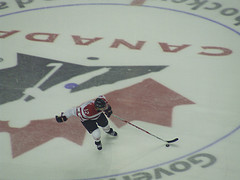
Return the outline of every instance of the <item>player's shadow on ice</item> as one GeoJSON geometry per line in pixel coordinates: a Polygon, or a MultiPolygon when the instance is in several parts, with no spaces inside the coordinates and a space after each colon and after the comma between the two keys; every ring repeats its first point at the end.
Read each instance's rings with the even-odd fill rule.
{"type": "Polygon", "coordinates": [[[113,145],[117,143],[118,136],[111,136],[107,134],[103,134],[105,135],[102,135],[102,142],[104,145],[105,146],[113,145]]]}

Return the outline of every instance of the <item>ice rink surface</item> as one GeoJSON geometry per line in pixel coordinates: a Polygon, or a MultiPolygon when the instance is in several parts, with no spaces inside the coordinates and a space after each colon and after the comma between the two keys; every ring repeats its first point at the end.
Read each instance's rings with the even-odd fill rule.
{"type": "Polygon", "coordinates": [[[0,1],[0,180],[91,180],[95,179],[118,180],[148,180],[163,179],[180,180],[238,180],[240,176],[240,111],[240,58],[240,2],[236,0],[110,0],[11,0],[0,1]],[[111,127],[118,132],[118,137],[111,137],[101,130],[103,150],[98,152],[91,136],[84,128],[78,118],[73,117],[66,122],[59,124],[53,118],[66,110],[100,95],[105,95],[112,106],[114,114],[140,127],[165,140],[170,140],[178,136],[178,141],[167,147],[165,142],[151,136],[112,116],[109,120],[111,127]]]}

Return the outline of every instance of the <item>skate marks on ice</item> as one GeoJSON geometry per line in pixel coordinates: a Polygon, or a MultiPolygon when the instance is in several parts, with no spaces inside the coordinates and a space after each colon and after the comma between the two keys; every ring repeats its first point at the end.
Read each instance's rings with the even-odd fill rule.
{"type": "MultiPolygon", "coordinates": [[[[172,127],[172,114],[174,106],[195,104],[195,103],[163,85],[149,78],[141,82],[126,88],[114,91],[109,93],[105,95],[114,109],[114,113],[121,115],[121,118],[128,120],[126,121],[131,121],[136,120],[146,122],[163,126],[172,127]]],[[[114,117],[110,117],[118,127],[122,127],[125,123],[121,122],[114,117]]]]}
{"type": "MultiPolygon", "coordinates": [[[[154,72],[159,72],[167,66],[108,66],[104,67],[100,66],[85,66],[73,64],[37,57],[22,54],[18,54],[18,64],[14,67],[0,70],[1,90],[0,94],[1,100],[1,110],[2,114],[0,123],[1,125],[0,132],[6,132],[10,134],[12,150],[12,157],[14,158],[43,144],[57,137],[63,137],[81,146],[86,132],[79,121],[74,120],[67,123],[66,127],[60,126],[52,118],[54,115],[56,104],[64,104],[63,101],[69,94],[76,99],[80,96],[76,92],[86,89],[107,84],[111,84],[120,81],[140,76],[154,72]],[[72,128],[72,132],[68,130],[72,128]]],[[[108,93],[110,98],[112,93],[108,93]]]]}
{"type": "Polygon", "coordinates": [[[38,89],[44,91],[62,82],[69,80],[73,81],[76,80],[71,78],[82,75],[87,75],[84,77],[80,77],[78,82],[74,82],[78,85],[71,89],[71,92],[74,92],[93,87],[107,84],[111,84],[119,81],[128,79],[144,75],[150,73],[154,72],[158,72],[168,66],[85,66],[76,64],[72,64],[44,58],[21,54],[18,54],[17,66],[10,68],[0,70],[1,89],[0,96],[0,105],[5,103],[23,98],[24,91],[29,88],[38,89]],[[103,68],[107,68],[107,70],[92,75],[87,73],[93,72],[103,68]]]}
{"type": "MultiPolygon", "coordinates": [[[[20,86],[14,86],[15,92],[8,94],[5,91],[5,94],[0,94],[0,104],[8,110],[7,106],[9,103],[9,110],[11,107],[18,108],[24,106],[23,111],[28,110],[26,103],[29,107],[34,107],[33,110],[38,113],[29,114],[32,117],[27,120],[24,127],[22,127],[24,124],[18,126],[23,128],[17,128],[17,123],[10,122],[11,118],[6,116],[8,118],[0,119],[2,120],[0,127],[3,127],[0,132],[6,132],[11,133],[11,139],[15,138],[19,135],[25,137],[30,145],[31,140],[37,141],[34,147],[28,147],[28,149],[25,149],[19,145],[23,149],[20,151],[15,151],[13,154],[14,157],[18,157],[25,152],[25,155],[29,151],[54,138],[58,135],[75,143],[79,145],[79,148],[82,148],[81,140],[72,139],[72,136],[80,136],[84,137],[86,135],[78,132],[74,129],[75,126],[80,128],[77,122],[70,121],[74,124],[64,124],[73,130],[77,134],[67,134],[68,128],[63,129],[62,128],[63,132],[55,128],[55,120],[50,118],[53,113],[54,112],[46,110],[46,114],[42,115],[39,113],[45,110],[46,103],[48,103],[50,107],[51,105],[63,103],[64,99],[56,97],[61,95],[66,96],[76,97],[77,92],[82,92],[88,88],[95,87],[88,80],[99,80],[96,76],[100,76],[102,78],[111,70],[110,67],[99,67],[99,69],[95,67],[83,67],[78,65],[76,69],[83,70],[86,68],[90,68],[92,70],[82,74],[77,70],[70,71],[70,67],[68,72],[66,69],[66,65],[74,65],[70,64],[52,60],[45,63],[41,68],[42,74],[37,73],[39,77],[35,77],[35,73],[31,73],[30,72],[31,76],[25,78],[32,78],[31,85],[27,84],[23,87],[20,81],[17,77],[14,79],[20,86]],[[41,131],[38,127],[49,130],[46,126],[52,127],[52,130],[56,132],[55,135],[50,132],[45,131],[41,131]],[[27,133],[28,131],[32,131],[29,136],[33,137],[32,139],[24,136],[23,132],[27,133]],[[37,140],[36,136],[43,136],[43,140],[37,140]],[[48,96],[51,96],[54,103],[49,102],[48,96]],[[16,103],[21,102],[15,106],[10,105],[11,102],[16,103]],[[84,79],[83,77],[84,74],[88,74],[84,79]],[[62,75],[58,74],[63,70],[62,75]],[[39,106],[40,102],[44,106],[39,106]],[[75,75],[71,73],[77,72],[75,75]],[[45,134],[49,132],[49,136],[45,134]],[[71,74],[69,77],[65,76],[71,74]],[[62,80],[63,77],[66,80],[62,80]],[[16,126],[14,129],[13,125],[16,126]],[[58,95],[55,93],[58,92],[58,95]],[[52,75],[48,77],[48,75],[52,75]],[[85,79],[85,81],[81,80],[85,79]],[[25,98],[27,95],[27,99],[25,98]],[[10,121],[9,123],[6,121],[10,121]],[[12,127],[8,126],[11,125],[12,127]]],[[[158,107],[159,111],[156,112],[160,115],[159,120],[166,118],[167,119],[166,124],[162,122],[153,121],[148,124],[155,124],[167,127],[167,128],[177,124],[172,124],[171,117],[172,110],[175,106],[179,105],[183,105],[188,103],[192,104],[193,102],[185,98],[185,100],[181,101],[176,98],[173,93],[169,93],[172,100],[176,99],[176,102],[170,102],[170,104],[167,108],[166,114],[163,113],[164,108],[163,104],[167,105],[168,101],[163,101],[165,100],[157,97],[157,100],[164,103],[156,103],[152,97],[146,97],[148,96],[140,97],[134,96],[134,98],[119,99],[115,99],[111,92],[105,95],[109,97],[113,104],[117,102],[118,103],[122,104],[122,108],[125,103],[129,102],[128,108],[124,109],[119,109],[114,105],[115,110],[114,113],[120,113],[121,117],[125,118],[131,121],[140,119],[143,123],[149,119],[145,117],[139,117],[141,113],[143,113],[144,109],[139,113],[138,111],[130,117],[129,115],[134,105],[132,102],[133,100],[138,102],[140,107],[146,104],[153,107],[158,107]],[[128,115],[121,114],[126,111],[128,115]],[[141,97],[144,100],[141,103],[141,97]]],[[[156,167],[164,164],[158,164],[155,166],[149,167],[149,171],[153,172],[154,170],[154,175],[147,172],[146,173],[147,169],[143,169],[145,165],[139,168],[143,168],[140,169],[133,172],[129,172],[129,169],[126,169],[123,174],[119,175],[116,179],[135,179],[140,178],[144,179],[151,178],[159,178],[160,180],[162,174],[164,179],[171,175],[177,174],[177,171],[179,171],[179,175],[189,169],[197,169],[194,167],[205,165],[204,158],[203,156],[197,157],[197,155],[191,154],[187,154],[183,160],[183,157],[169,161],[169,158],[165,164],[168,164],[167,168],[163,167],[166,171],[162,170],[161,167],[156,167]],[[174,162],[181,159],[182,158],[181,162],[174,162]],[[188,159],[192,157],[192,161],[188,159]],[[202,160],[202,162],[198,162],[202,160]]],[[[135,90],[142,88],[148,91],[147,86],[139,86],[140,83],[131,86],[125,89],[122,89],[125,94],[131,93],[135,96],[135,90]]],[[[157,7],[153,8],[164,9],[169,11],[179,12],[197,17],[204,18],[201,16],[197,16],[191,13],[187,13],[183,11],[165,8],[157,7]]],[[[146,79],[141,82],[142,85],[149,84],[154,84],[160,82],[160,81],[152,83],[152,79],[146,79]]],[[[133,0],[131,5],[141,5],[146,1],[142,0],[133,0]]],[[[178,3],[171,1],[163,3],[167,3],[182,6],[186,5],[189,2],[178,3]]],[[[113,118],[113,123],[116,123],[117,127],[121,128],[124,124],[118,124],[113,118]]],[[[209,7],[213,5],[212,2],[209,1],[205,7],[209,7]]],[[[71,164],[71,168],[76,168],[79,173],[79,166],[75,166],[71,164]]],[[[238,32],[230,28],[230,26],[225,26],[224,24],[224,28],[230,29],[231,31],[238,32]]],[[[169,88],[160,85],[159,87],[161,90],[169,88]]],[[[18,117],[24,121],[25,117],[24,118],[20,111],[20,117],[18,117]]],[[[118,95],[122,96],[120,90],[112,93],[120,94],[118,95]]],[[[16,139],[12,141],[19,143],[22,139],[16,139]]],[[[193,2],[191,6],[187,5],[188,7],[192,7],[198,4],[193,2]]],[[[220,173],[214,173],[214,175],[206,178],[212,178],[216,177],[215,175],[220,173]]],[[[219,10],[224,10],[224,7],[217,9],[218,12],[224,12],[219,10]]],[[[200,171],[197,171],[196,174],[190,174],[190,177],[194,177],[191,175],[198,175],[200,171]]],[[[98,175],[92,175],[87,177],[97,177],[98,175]]],[[[29,66],[29,69],[34,68],[32,64],[29,66]]],[[[204,172],[203,174],[210,175],[208,170],[208,172],[204,172]]],[[[201,8],[198,9],[198,14],[202,14],[200,13],[201,8]]],[[[9,84],[5,82],[4,86],[6,87],[9,84]]],[[[111,176],[113,180],[115,179],[115,176],[111,176]]],[[[64,171],[68,172],[67,171],[65,165],[64,171]]],[[[227,16],[232,18],[237,16],[227,16]]],[[[111,173],[105,173],[105,175],[109,175],[111,173]]],[[[223,24],[217,23],[219,25],[223,26],[223,24]]],[[[100,83],[99,87],[104,84],[100,83]]],[[[231,11],[235,9],[227,9],[231,11]]],[[[19,160],[17,158],[12,161],[19,160]]],[[[27,142],[24,142],[27,147],[27,142]]],[[[209,10],[208,10],[208,12],[214,12],[209,10]]],[[[39,71],[37,68],[35,72],[39,71]]],[[[2,79],[0,79],[1,84],[2,83],[2,79]]],[[[227,171],[225,175],[227,178],[227,171]]],[[[170,177],[177,178],[176,176],[170,177]]],[[[0,78],[3,76],[0,74],[0,78]]],[[[89,171],[92,171],[91,167],[89,171]]],[[[213,172],[216,172],[213,168],[213,172]]],[[[219,175],[223,177],[222,174],[219,175]]],[[[151,117],[154,119],[155,117],[151,117]]],[[[78,177],[80,178],[80,174],[78,177]]]]}
{"type": "Polygon", "coordinates": [[[155,72],[159,72],[167,66],[89,66],[85,66],[76,64],[72,64],[64,62],[26,55],[22,54],[18,54],[17,66],[1,70],[0,71],[1,91],[0,92],[0,101],[2,112],[1,120],[8,121],[11,127],[24,127],[31,121],[37,119],[46,119],[51,118],[56,111],[54,108],[48,108],[45,104],[54,107],[58,104],[63,104],[62,101],[65,97],[69,95],[73,98],[78,98],[78,94],[77,92],[92,88],[112,84],[124,80],[155,72]],[[20,106],[22,111],[15,111],[15,113],[9,113],[14,109],[19,109],[20,106]],[[40,111],[41,109],[41,113],[35,113],[40,111]],[[27,113],[21,113],[23,112],[29,112],[27,113]]]}
{"type": "Polygon", "coordinates": [[[43,144],[55,138],[61,137],[66,139],[79,145],[82,145],[85,135],[86,132],[80,121],[77,120],[77,118],[70,118],[68,122],[64,124],[58,124],[55,119],[36,120],[32,121],[26,126],[21,128],[17,128],[11,127],[9,126],[7,121],[0,121],[0,132],[5,132],[9,133],[11,142],[12,157],[15,158],[18,156],[22,155],[24,153],[34,149],[43,144]]]}
{"type": "MultiPolygon", "coordinates": [[[[129,121],[138,119],[138,120],[159,125],[171,127],[172,121],[172,111],[175,106],[179,105],[194,104],[193,102],[187,99],[157,82],[151,79],[146,79],[144,81],[123,89],[111,92],[105,95],[109,100],[113,107],[115,112],[129,115],[129,121]],[[132,104],[138,103],[138,107],[132,104]]],[[[10,127],[7,121],[0,121],[0,132],[7,132],[10,134],[13,158],[14,158],[43,144],[57,137],[62,137],[81,146],[86,135],[86,131],[83,127],[78,119],[74,118],[65,123],[60,125],[56,123],[55,119],[51,119],[31,120],[29,124],[21,128],[16,128],[10,127]]],[[[119,129],[125,124],[112,118],[114,123],[119,129]]]]}

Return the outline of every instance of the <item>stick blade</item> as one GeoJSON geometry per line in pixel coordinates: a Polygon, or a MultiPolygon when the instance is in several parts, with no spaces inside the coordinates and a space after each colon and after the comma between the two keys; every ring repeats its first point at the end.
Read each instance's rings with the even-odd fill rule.
{"type": "Polygon", "coordinates": [[[180,139],[176,138],[175,139],[167,141],[167,143],[171,143],[175,142],[179,140],[180,139]]]}

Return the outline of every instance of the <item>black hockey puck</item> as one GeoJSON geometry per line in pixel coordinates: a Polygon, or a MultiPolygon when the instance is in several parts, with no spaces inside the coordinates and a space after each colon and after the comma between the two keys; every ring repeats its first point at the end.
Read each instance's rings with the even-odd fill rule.
{"type": "Polygon", "coordinates": [[[99,60],[99,58],[97,57],[87,57],[88,60],[99,60]]]}
{"type": "Polygon", "coordinates": [[[171,145],[167,144],[166,143],[166,147],[169,147],[171,145]]]}

